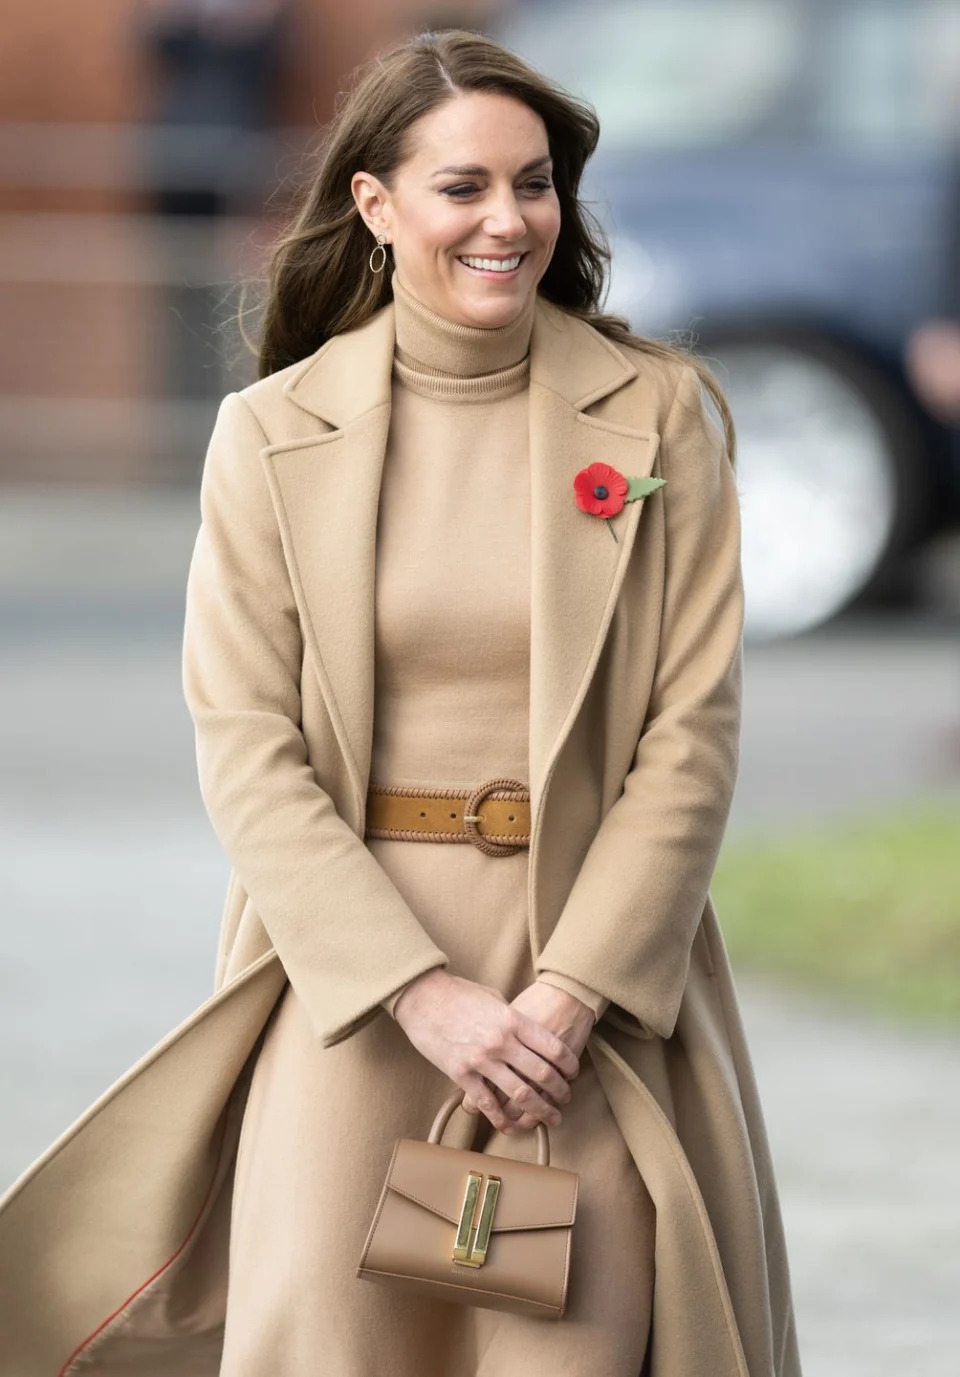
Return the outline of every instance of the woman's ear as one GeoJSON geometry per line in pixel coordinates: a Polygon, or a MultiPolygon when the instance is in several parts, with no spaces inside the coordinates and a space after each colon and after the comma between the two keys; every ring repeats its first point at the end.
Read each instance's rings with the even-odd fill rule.
{"type": "Polygon", "coordinates": [[[381,181],[372,174],[360,171],[355,173],[351,180],[351,192],[360,214],[371,234],[383,234],[389,243],[391,239],[391,222],[389,193],[381,181]]]}

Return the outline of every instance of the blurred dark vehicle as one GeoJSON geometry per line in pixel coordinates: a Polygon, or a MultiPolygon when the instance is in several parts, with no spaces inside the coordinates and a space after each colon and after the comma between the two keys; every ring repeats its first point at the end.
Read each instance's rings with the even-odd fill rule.
{"type": "MultiPolygon", "coordinates": [[[[603,131],[584,191],[611,236],[615,264],[607,308],[625,314],[640,334],[689,333],[727,392],[738,428],[748,637],[770,640],[814,627],[854,603],[910,600],[916,553],[929,536],[960,523],[960,434],[955,416],[932,407],[910,344],[933,321],[948,332],[960,326],[960,5],[954,0],[596,0],[531,0],[512,9],[494,36],[596,107],[603,131]]],[[[949,349],[933,367],[956,367],[949,349]]]]}

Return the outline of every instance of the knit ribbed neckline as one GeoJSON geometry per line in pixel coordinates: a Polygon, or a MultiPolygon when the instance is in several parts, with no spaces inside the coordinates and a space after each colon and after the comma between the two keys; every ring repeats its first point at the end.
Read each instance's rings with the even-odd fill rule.
{"type": "Polygon", "coordinates": [[[508,396],[526,387],[529,376],[529,348],[535,311],[535,297],[530,299],[518,318],[504,326],[493,328],[474,327],[455,323],[425,307],[399,280],[395,269],[392,278],[396,334],[394,374],[405,386],[420,394],[450,400],[483,400],[508,396]]]}

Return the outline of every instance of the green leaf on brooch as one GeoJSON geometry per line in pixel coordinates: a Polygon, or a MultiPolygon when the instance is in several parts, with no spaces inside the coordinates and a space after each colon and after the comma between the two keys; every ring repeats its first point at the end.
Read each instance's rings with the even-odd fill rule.
{"type": "Polygon", "coordinates": [[[644,477],[627,477],[628,488],[624,499],[625,503],[643,497],[665,485],[666,481],[662,478],[644,477]]]}

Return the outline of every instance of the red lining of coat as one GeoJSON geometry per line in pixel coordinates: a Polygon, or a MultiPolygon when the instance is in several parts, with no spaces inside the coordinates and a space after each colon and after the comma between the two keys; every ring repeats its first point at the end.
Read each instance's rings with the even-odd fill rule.
{"type": "Polygon", "coordinates": [[[149,1277],[139,1286],[81,1342],[68,1357],[56,1377],[64,1377],[71,1365],[93,1341],[100,1334],[148,1287],[169,1268],[184,1251],[195,1233],[204,1215],[217,1179],[226,1137],[226,1119],[225,1119],[212,1178],[197,1215],[187,1234],[175,1252],[149,1277]]]}

